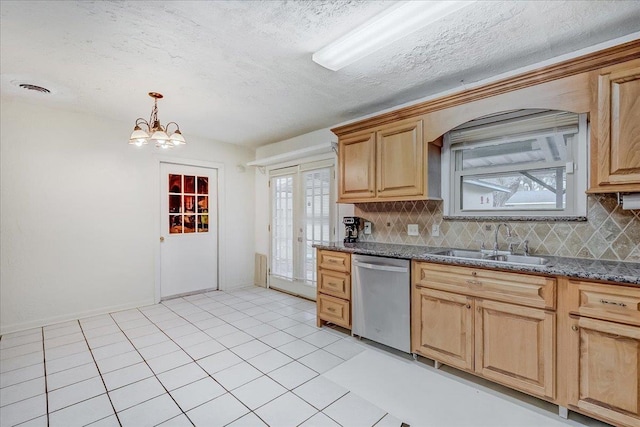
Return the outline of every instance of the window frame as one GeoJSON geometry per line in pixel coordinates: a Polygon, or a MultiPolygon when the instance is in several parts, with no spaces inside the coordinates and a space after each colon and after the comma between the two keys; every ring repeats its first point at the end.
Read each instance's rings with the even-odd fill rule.
{"type": "MultiPolygon", "coordinates": [[[[463,149],[453,147],[460,144],[452,144],[449,131],[444,136],[442,158],[442,171],[444,179],[442,180],[443,208],[444,216],[456,219],[469,218],[507,220],[543,219],[548,218],[552,220],[559,218],[581,220],[585,218],[587,213],[587,181],[589,138],[590,132],[587,113],[578,114],[578,131],[576,136],[567,148],[567,161],[519,163],[512,165],[504,165],[474,170],[456,171],[456,152],[463,149]],[[484,175],[493,173],[516,172],[527,170],[549,169],[554,167],[566,166],[567,180],[565,209],[558,209],[516,210],[512,209],[494,210],[485,210],[461,209],[462,183],[461,176],[484,175]]],[[[482,125],[491,124],[502,121],[502,116],[509,116],[514,114],[497,115],[493,120],[489,119],[482,120],[482,125]]],[[[481,141],[476,144],[472,143],[465,143],[470,146],[479,146],[487,143],[481,141]]],[[[530,110],[532,115],[542,110],[530,110]]],[[[519,112],[518,116],[527,116],[519,112]]]]}

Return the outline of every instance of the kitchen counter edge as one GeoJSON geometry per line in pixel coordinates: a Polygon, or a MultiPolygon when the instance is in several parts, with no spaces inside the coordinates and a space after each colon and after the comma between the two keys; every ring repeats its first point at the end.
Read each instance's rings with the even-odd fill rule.
{"type": "Polygon", "coordinates": [[[562,276],[572,278],[613,282],[623,284],[640,286],[640,263],[576,258],[571,258],[541,255],[549,260],[549,264],[543,267],[539,266],[532,266],[501,264],[479,260],[459,259],[435,255],[432,253],[455,248],[418,246],[383,243],[360,242],[356,243],[342,243],[314,244],[313,248],[357,254],[370,255],[433,262],[444,264],[479,267],[552,276],[562,276]]]}

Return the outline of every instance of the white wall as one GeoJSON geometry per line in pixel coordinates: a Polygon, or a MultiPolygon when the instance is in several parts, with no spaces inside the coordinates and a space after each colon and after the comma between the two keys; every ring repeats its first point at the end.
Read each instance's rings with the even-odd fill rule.
{"type": "MultiPolygon", "coordinates": [[[[269,200],[270,194],[268,186],[268,171],[262,173],[256,169],[255,184],[256,191],[255,198],[256,209],[255,212],[255,238],[256,252],[269,255],[269,235],[268,228],[270,217],[270,205],[269,200]]],[[[256,151],[256,159],[262,159],[294,151],[327,143],[331,141],[337,142],[337,137],[331,132],[329,128],[318,130],[289,139],[259,147],[256,151]]],[[[288,163],[296,163],[292,161],[288,163]]]]}
{"type": "Polygon", "coordinates": [[[48,108],[4,98],[1,103],[0,132],[1,181],[0,228],[1,271],[0,276],[0,333],[151,303],[155,298],[156,258],[159,241],[159,155],[223,163],[225,178],[223,217],[227,224],[220,230],[222,243],[219,251],[225,255],[226,277],[220,277],[221,288],[252,284],[253,278],[254,228],[254,171],[241,172],[235,167],[254,158],[254,150],[223,143],[191,137],[185,128],[188,146],[159,154],[153,146],[139,149],[126,144],[132,123],[113,122],[99,117],[48,108]]]}
{"type": "MultiPolygon", "coordinates": [[[[257,171],[255,181],[256,194],[255,201],[256,205],[255,220],[256,227],[255,232],[256,251],[263,254],[269,254],[269,235],[268,228],[270,217],[270,213],[268,181],[268,171],[264,174],[257,171]]],[[[329,128],[325,128],[282,141],[259,147],[256,151],[256,159],[261,159],[323,144],[332,141],[337,143],[337,136],[331,132],[329,128]]],[[[337,225],[338,235],[337,240],[342,240],[344,237],[344,230],[342,224],[342,216],[354,216],[354,206],[351,204],[338,204],[338,221],[337,225]]]]}

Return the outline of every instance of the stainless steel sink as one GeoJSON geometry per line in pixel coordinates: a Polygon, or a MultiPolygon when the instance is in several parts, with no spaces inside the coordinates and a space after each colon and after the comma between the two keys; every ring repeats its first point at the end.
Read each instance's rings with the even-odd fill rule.
{"type": "Polygon", "coordinates": [[[506,253],[501,253],[495,254],[490,251],[456,250],[442,250],[444,251],[433,252],[432,255],[440,256],[458,259],[480,260],[486,262],[505,264],[529,266],[536,266],[543,267],[547,265],[549,260],[545,258],[534,256],[515,255],[506,253]]]}
{"type": "Polygon", "coordinates": [[[543,266],[548,264],[549,260],[542,257],[528,256],[508,254],[506,255],[490,255],[485,258],[486,261],[504,262],[504,263],[524,265],[536,265],[543,266]]]}
{"type": "Polygon", "coordinates": [[[434,255],[450,257],[456,258],[479,259],[483,259],[487,256],[485,253],[479,251],[461,250],[447,250],[438,252],[431,253],[434,255]]]}

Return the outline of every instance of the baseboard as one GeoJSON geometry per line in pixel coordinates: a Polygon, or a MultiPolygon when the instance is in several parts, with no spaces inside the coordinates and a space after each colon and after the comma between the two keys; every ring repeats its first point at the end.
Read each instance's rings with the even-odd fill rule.
{"type": "Polygon", "coordinates": [[[195,291],[193,291],[177,294],[164,297],[161,297],[160,302],[166,301],[179,298],[205,293],[218,290],[216,289],[218,288],[206,288],[208,289],[203,289],[195,291]]]}
{"type": "Polygon", "coordinates": [[[220,286],[219,289],[223,291],[235,290],[236,289],[247,287],[251,287],[256,286],[252,281],[244,283],[243,283],[225,286],[220,286]]]}
{"type": "Polygon", "coordinates": [[[117,305],[79,312],[30,321],[26,322],[0,326],[0,335],[41,327],[78,319],[120,311],[141,307],[154,304],[153,298],[149,298],[149,299],[132,303],[117,305]]]}
{"type": "MultiPolygon", "coordinates": [[[[51,325],[58,323],[104,314],[155,304],[154,299],[149,297],[149,299],[137,302],[107,307],[57,316],[20,323],[6,325],[0,325],[0,335],[51,325]]],[[[247,282],[221,287],[220,285],[220,290],[228,291],[251,286],[256,286],[250,281],[247,282]]]]}

